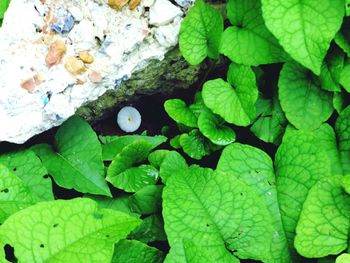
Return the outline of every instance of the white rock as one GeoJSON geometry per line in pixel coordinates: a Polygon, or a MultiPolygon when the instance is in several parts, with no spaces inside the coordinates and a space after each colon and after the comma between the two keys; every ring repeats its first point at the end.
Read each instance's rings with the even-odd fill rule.
{"type": "Polygon", "coordinates": [[[174,19],[174,22],[168,25],[160,27],[156,27],[154,30],[154,33],[157,40],[161,45],[167,47],[171,47],[176,45],[178,41],[178,36],[180,29],[182,18],[178,17],[174,19]]]}
{"type": "Polygon", "coordinates": [[[175,0],[176,3],[180,6],[187,9],[192,5],[194,4],[195,0],[175,0]]]}
{"type": "Polygon", "coordinates": [[[173,21],[176,17],[184,15],[180,8],[172,4],[170,1],[166,0],[156,0],[156,1],[150,8],[150,23],[151,25],[160,26],[169,24],[172,20],[173,21]]]}
{"type": "Polygon", "coordinates": [[[0,141],[7,141],[21,144],[33,136],[60,124],[72,115],[82,104],[95,100],[109,89],[117,89],[120,83],[130,77],[134,71],[146,67],[150,61],[155,59],[162,60],[165,54],[172,46],[176,45],[178,32],[183,13],[181,9],[167,0],[158,0],[152,5],[152,0],[145,0],[139,7],[132,11],[126,7],[121,12],[110,8],[105,0],[46,0],[44,5],[38,0],[12,0],[0,31],[0,141]],[[88,50],[94,58],[94,63],[85,65],[87,71],[77,76],[71,75],[64,67],[65,56],[77,56],[78,51],[88,50]],[[60,7],[75,19],[72,30],[67,23],[67,33],[53,35],[49,33],[51,26],[46,20],[55,21],[49,14],[57,14],[60,7]],[[57,40],[64,41],[67,49],[61,63],[48,67],[45,61],[51,44],[57,40]],[[26,81],[36,79],[34,90],[30,92],[22,87],[26,81]],[[101,74],[101,80],[97,83],[92,83],[88,76],[92,71],[101,74]],[[149,18],[145,12],[145,7],[151,4],[149,18]],[[150,25],[158,26],[152,29],[150,25]]]}

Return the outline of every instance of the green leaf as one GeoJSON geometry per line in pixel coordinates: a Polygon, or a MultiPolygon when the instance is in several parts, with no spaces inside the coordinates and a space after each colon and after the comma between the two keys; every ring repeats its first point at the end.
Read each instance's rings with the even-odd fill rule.
{"type": "Polygon", "coordinates": [[[268,143],[280,144],[287,122],[279,102],[277,96],[272,99],[266,99],[261,97],[257,100],[256,105],[258,118],[253,124],[250,129],[252,133],[260,139],[268,143]]]}
{"type": "Polygon", "coordinates": [[[284,136],[282,143],[279,147],[275,156],[276,182],[280,210],[287,239],[291,248],[293,248],[293,244],[295,233],[295,228],[304,202],[311,187],[319,180],[331,176],[331,162],[326,152],[319,145],[317,137],[311,134],[300,131],[296,131],[292,134],[284,136]]]}
{"type": "Polygon", "coordinates": [[[222,14],[214,8],[208,5],[202,0],[197,0],[184,19],[181,25],[179,39],[180,50],[185,59],[191,64],[194,65],[201,63],[207,56],[213,59],[219,59],[219,47],[224,26],[222,14]]]}
{"type": "Polygon", "coordinates": [[[333,97],[333,106],[337,113],[339,114],[345,109],[346,105],[345,97],[345,93],[341,92],[334,92],[333,97]]]}
{"type": "Polygon", "coordinates": [[[2,0],[0,3],[0,19],[2,20],[4,17],[5,12],[7,9],[10,2],[10,0],[2,0]]]}
{"type": "Polygon", "coordinates": [[[154,185],[157,181],[159,177],[159,174],[157,169],[150,165],[142,165],[138,167],[133,167],[126,170],[120,173],[116,176],[111,176],[106,179],[115,187],[123,190],[127,192],[135,192],[141,189],[146,186],[150,185],[154,185]]]}
{"type": "Polygon", "coordinates": [[[272,245],[270,249],[273,260],[275,263],[291,262],[288,246],[281,219],[281,215],[279,210],[277,194],[275,183],[275,177],[273,165],[271,158],[266,153],[259,149],[251,146],[237,143],[235,143],[226,147],[223,151],[217,166],[217,171],[223,172],[236,177],[246,184],[252,187],[270,212],[270,216],[272,220],[273,235],[272,236],[272,245]]]}
{"type": "Polygon", "coordinates": [[[247,0],[243,1],[239,0],[229,0],[227,4],[227,15],[232,25],[226,29],[222,37],[220,52],[229,57],[233,61],[239,64],[250,65],[256,66],[262,64],[267,64],[281,62],[287,59],[287,55],[279,44],[277,40],[266,27],[262,16],[260,0],[247,0]]]}
{"type": "Polygon", "coordinates": [[[20,211],[8,218],[1,227],[0,231],[7,243],[14,247],[15,255],[20,262],[110,262],[113,254],[113,249],[114,243],[126,237],[128,233],[140,223],[139,219],[127,215],[113,210],[105,209],[98,209],[97,205],[93,200],[78,198],[70,200],[59,200],[39,203],[35,205],[20,211]]]}
{"type": "Polygon", "coordinates": [[[340,83],[349,94],[350,92],[350,64],[346,64],[340,74],[340,79],[339,81],[340,83]]]}
{"type": "Polygon", "coordinates": [[[27,187],[29,191],[36,195],[40,200],[44,200],[48,201],[53,199],[52,185],[51,181],[47,176],[47,170],[43,165],[40,159],[36,156],[34,152],[30,150],[24,150],[22,151],[14,152],[6,154],[0,156],[0,163],[8,167],[23,183],[27,187]]]}
{"type": "Polygon", "coordinates": [[[180,171],[186,170],[188,167],[186,161],[178,152],[174,151],[170,151],[166,156],[160,166],[159,172],[163,182],[164,183],[172,176],[180,171]]]}
{"type": "Polygon", "coordinates": [[[197,128],[197,118],[190,108],[188,108],[184,101],[183,101],[179,99],[170,99],[172,100],[167,100],[164,104],[164,106],[165,110],[170,117],[178,123],[180,123],[186,126],[194,128],[197,128]]]}
{"type": "MultiPolygon", "coordinates": [[[[211,151],[210,141],[209,141],[204,137],[202,135],[198,130],[192,130],[191,132],[183,134],[180,137],[180,144],[186,154],[192,158],[195,159],[199,160],[210,153],[211,151]]],[[[160,175],[166,179],[165,180],[167,179],[167,176],[162,176],[165,174],[164,173],[160,175]]]]}
{"type": "Polygon", "coordinates": [[[241,65],[231,64],[228,74],[228,82],[226,82],[222,79],[211,80],[206,82],[203,87],[202,95],[205,103],[208,108],[228,122],[240,126],[245,126],[249,125],[256,115],[255,108],[255,103],[258,97],[258,90],[256,85],[256,81],[254,73],[250,67],[241,65]]]}
{"type": "Polygon", "coordinates": [[[320,82],[311,72],[295,63],[286,63],[281,71],[278,86],[279,84],[279,97],[282,109],[284,111],[289,122],[299,129],[310,130],[316,129],[331,116],[333,109],[331,92],[329,93],[320,89],[320,82]]]}
{"type": "Polygon", "coordinates": [[[170,151],[169,150],[165,150],[161,149],[162,150],[157,150],[149,154],[148,159],[148,160],[150,164],[158,169],[160,168],[161,164],[167,155],[170,151]]]}
{"type": "Polygon", "coordinates": [[[342,177],[341,180],[341,185],[345,191],[346,192],[349,194],[350,194],[350,175],[346,175],[342,177]]]}
{"type": "Polygon", "coordinates": [[[175,149],[179,149],[181,148],[180,141],[180,136],[182,135],[177,135],[171,139],[169,143],[171,144],[169,145],[175,149]]]}
{"type": "Polygon", "coordinates": [[[107,175],[106,180],[112,183],[115,179],[121,173],[132,167],[134,165],[142,162],[147,159],[148,154],[153,148],[152,143],[145,141],[136,141],[123,148],[121,152],[115,156],[107,171],[107,175]]]}
{"type": "Polygon", "coordinates": [[[345,175],[346,174],[350,174],[350,106],[349,106],[344,110],[342,111],[336,122],[335,128],[338,140],[339,149],[342,166],[345,175]]]}
{"type": "Polygon", "coordinates": [[[40,198],[28,188],[26,184],[13,172],[6,167],[0,164],[0,225],[11,215],[22,209],[32,205],[40,201],[40,198]]]}
{"type": "Polygon", "coordinates": [[[320,74],[322,63],[332,40],[337,32],[340,28],[343,20],[344,12],[344,0],[310,0],[306,1],[292,0],[262,0],[262,10],[266,25],[279,41],[287,53],[298,62],[318,75],[320,74]]]}
{"type": "Polygon", "coordinates": [[[113,198],[102,196],[98,196],[86,194],[84,197],[89,198],[95,201],[100,209],[103,208],[116,210],[124,213],[138,218],[140,214],[134,213],[130,207],[130,200],[129,196],[126,195],[122,196],[118,196],[117,198],[113,198]]]}
{"type": "Polygon", "coordinates": [[[339,175],[329,178],[325,178],[316,183],[310,190],[308,195],[303,205],[296,230],[296,235],[294,244],[297,250],[302,256],[310,258],[312,257],[316,258],[338,254],[348,247],[348,236],[350,224],[350,197],[345,194],[341,188],[339,175]]]}
{"type": "Polygon", "coordinates": [[[328,123],[323,124],[317,129],[313,131],[297,130],[293,127],[289,125],[286,130],[284,137],[284,140],[288,140],[288,137],[297,136],[303,134],[307,136],[311,139],[312,138],[319,148],[321,150],[325,152],[331,162],[331,171],[332,175],[342,175],[343,173],[340,159],[340,155],[338,151],[338,148],[336,135],[333,129],[328,123]]]}
{"type": "Polygon", "coordinates": [[[131,233],[128,237],[129,238],[138,240],[144,243],[148,243],[156,241],[165,241],[168,239],[167,238],[164,231],[164,224],[162,219],[160,215],[156,214],[153,214],[143,219],[143,220],[142,224],[131,233]]]}
{"type": "Polygon", "coordinates": [[[194,113],[197,118],[198,118],[202,111],[206,109],[208,109],[207,108],[204,103],[203,97],[202,96],[202,92],[198,92],[195,94],[194,103],[189,106],[190,110],[194,113]]]}
{"type": "Polygon", "coordinates": [[[346,263],[350,262],[350,254],[344,253],[340,255],[336,258],[336,263],[346,263]]]}
{"type": "Polygon", "coordinates": [[[150,186],[145,186],[145,187],[138,191],[129,198],[129,208],[136,213],[145,215],[146,214],[151,214],[157,212],[161,207],[161,198],[163,186],[159,185],[148,185],[150,186]]]}
{"type": "Polygon", "coordinates": [[[111,263],[162,263],[164,258],[164,254],[160,251],[155,248],[147,246],[147,245],[135,240],[121,240],[116,244],[114,250],[114,254],[111,263]]]}
{"type": "MultiPolygon", "coordinates": [[[[336,44],[341,48],[342,48],[344,52],[346,52],[347,55],[350,56],[350,20],[349,18],[345,18],[342,26],[340,30],[336,35],[334,39],[336,44]]],[[[349,8],[350,6],[350,0],[349,2],[349,8]]]]}
{"type": "Polygon", "coordinates": [[[184,240],[183,243],[184,250],[185,254],[186,262],[191,263],[200,263],[204,262],[209,263],[214,263],[216,262],[211,254],[209,254],[207,250],[206,250],[202,247],[199,246],[195,243],[190,240],[184,240]]]}
{"type": "Polygon", "coordinates": [[[338,48],[334,48],[329,50],[329,52],[325,59],[325,60],[322,65],[321,72],[320,76],[321,88],[328,91],[337,91],[337,92],[341,91],[340,85],[339,84],[340,76],[344,66],[344,61],[345,57],[343,52],[338,48]]]}
{"type": "Polygon", "coordinates": [[[57,152],[53,151],[51,146],[44,144],[33,147],[33,149],[40,158],[47,169],[50,175],[52,175],[56,183],[62,187],[70,189],[72,188],[78,191],[85,193],[97,194],[111,196],[110,191],[104,177],[105,173],[102,158],[102,152],[101,145],[95,133],[87,122],[76,116],[73,116],[60,127],[55,137],[57,152]]]}
{"type": "Polygon", "coordinates": [[[230,253],[240,257],[261,260],[269,258],[269,249],[271,245],[272,234],[271,219],[266,208],[254,190],[230,174],[216,173],[211,170],[198,167],[193,167],[171,177],[163,191],[163,213],[166,231],[171,249],[171,253],[175,254],[176,262],[186,262],[184,249],[181,243],[183,239],[191,240],[204,249],[218,262],[236,262],[230,253]]]}
{"type": "Polygon", "coordinates": [[[198,122],[198,126],[201,133],[206,137],[213,143],[219,145],[227,145],[235,141],[236,134],[235,134],[234,130],[224,124],[225,123],[219,116],[215,115],[209,110],[205,110],[199,115],[198,122]]]}
{"type": "Polygon", "coordinates": [[[102,146],[102,150],[103,160],[108,161],[112,161],[115,156],[121,152],[124,148],[132,143],[139,141],[143,141],[152,144],[152,147],[155,148],[163,143],[167,140],[167,138],[163,136],[153,136],[133,135],[128,135],[124,136],[118,137],[115,136],[106,141],[104,138],[105,143],[102,146]]]}

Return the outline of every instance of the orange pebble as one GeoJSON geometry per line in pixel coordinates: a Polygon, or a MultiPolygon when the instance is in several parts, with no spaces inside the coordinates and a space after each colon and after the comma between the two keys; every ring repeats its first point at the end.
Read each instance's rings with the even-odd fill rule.
{"type": "Polygon", "coordinates": [[[129,9],[132,10],[133,10],[140,4],[141,0],[131,0],[129,3],[129,9]]]}
{"type": "Polygon", "coordinates": [[[66,51],[66,47],[64,42],[60,40],[58,40],[51,44],[49,53],[47,55],[45,60],[48,67],[59,64],[61,62],[62,58],[66,51]]]}
{"type": "Polygon", "coordinates": [[[128,2],[130,0],[108,0],[108,2],[109,6],[117,10],[119,10],[123,8],[128,2]]]}
{"type": "Polygon", "coordinates": [[[89,79],[90,79],[92,83],[96,83],[101,82],[102,78],[101,74],[95,71],[92,71],[89,75],[89,79]]]}

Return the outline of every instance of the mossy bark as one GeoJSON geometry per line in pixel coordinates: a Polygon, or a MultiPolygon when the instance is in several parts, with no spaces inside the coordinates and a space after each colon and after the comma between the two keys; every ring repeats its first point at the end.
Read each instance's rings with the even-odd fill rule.
{"type": "Polygon", "coordinates": [[[144,69],[134,73],[130,79],[122,83],[118,88],[108,91],[97,100],[82,106],[77,112],[78,115],[91,122],[102,119],[105,117],[109,116],[120,103],[131,100],[135,100],[141,96],[159,93],[170,93],[176,89],[186,89],[193,85],[206,70],[208,66],[205,62],[197,66],[191,66],[184,60],[177,47],[166,53],[165,59],[162,61],[154,60],[144,69]]]}

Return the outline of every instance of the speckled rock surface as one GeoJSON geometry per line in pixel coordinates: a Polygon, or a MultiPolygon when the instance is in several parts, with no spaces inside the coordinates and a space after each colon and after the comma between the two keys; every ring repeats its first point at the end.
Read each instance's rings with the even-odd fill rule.
{"type": "Polygon", "coordinates": [[[22,143],[33,136],[60,124],[76,112],[89,120],[100,118],[117,104],[139,94],[148,94],[158,91],[169,91],[178,87],[184,88],[194,83],[200,72],[200,67],[193,67],[184,62],[176,48],[178,31],[183,16],[191,2],[182,1],[178,7],[167,0],[145,0],[133,9],[126,4],[121,10],[112,9],[105,0],[12,0],[0,32],[0,141],[22,143]],[[168,6],[161,12],[158,8],[168,6]]]}

